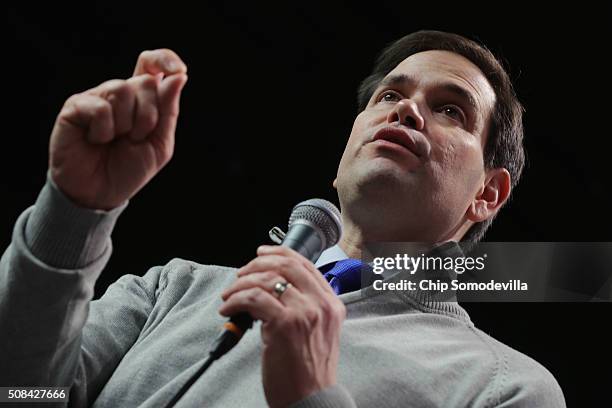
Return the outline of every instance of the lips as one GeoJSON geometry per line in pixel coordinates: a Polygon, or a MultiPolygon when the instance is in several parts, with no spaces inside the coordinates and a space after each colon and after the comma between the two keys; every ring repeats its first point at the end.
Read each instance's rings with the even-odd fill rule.
{"type": "Polygon", "coordinates": [[[404,147],[419,158],[421,158],[425,156],[428,149],[424,144],[404,130],[397,127],[385,127],[376,132],[372,140],[372,142],[379,140],[384,140],[404,147]]]}

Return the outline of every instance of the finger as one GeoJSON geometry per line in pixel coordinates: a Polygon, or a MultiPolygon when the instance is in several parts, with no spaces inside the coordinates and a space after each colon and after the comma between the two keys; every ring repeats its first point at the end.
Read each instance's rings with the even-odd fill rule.
{"type": "Polygon", "coordinates": [[[86,92],[86,93],[100,96],[108,100],[112,107],[116,135],[126,134],[132,129],[133,117],[133,113],[135,102],[135,92],[131,85],[126,81],[122,80],[110,80],[86,92]]]}
{"type": "Polygon", "coordinates": [[[174,150],[176,125],[179,113],[179,105],[181,92],[187,80],[186,74],[176,74],[163,79],[159,87],[158,96],[159,119],[150,141],[155,147],[160,164],[164,164],[168,162],[172,156],[174,150]]]}
{"type": "Polygon", "coordinates": [[[183,74],[177,74],[164,78],[159,87],[159,108],[162,116],[178,116],[179,112],[180,100],[181,92],[188,79],[187,75],[183,74]]]}
{"type": "Polygon", "coordinates": [[[318,322],[325,325],[330,324],[334,324],[345,319],[346,313],[346,308],[343,302],[336,296],[325,298],[315,298],[301,292],[293,286],[288,286],[281,296],[277,296],[278,300],[286,307],[284,310],[286,316],[301,316],[305,317],[306,321],[314,322],[318,322]]]}
{"type": "Polygon", "coordinates": [[[293,258],[299,261],[309,273],[320,288],[327,292],[335,295],[329,284],[321,272],[314,265],[314,264],[293,249],[280,245],[276,246],[262,245],[257,249],[257,253],[263,255],[269,254],[272,255],[280,255],[293,258]]]}
{"type": "Polygon", "coordinates": [[[234,293],[238,291],[254,287],[259,287],[271,293],[273,293],[275,283],[285,281],[285,278],[274,272],[260,272],[258,273],[253,273],[239,278],[230,286],[223,291],[221,295],[222,299],[225,300],[234,293]]]}
{"type": "Polygon", "coordinates": [[[273,271],[283,277],[286,281],[290,282],[300,290],[306,293],[321,293],[321,288],[313,277],[311,271],[304,271],[305,267],[300,259],[284,255],[260,255],[238,271],[238,277],[244,276],[258,272],[273,271]]]}
{"type": "Polygon", "coordinates": [[[158,49],[152,50],[144,51],[139,55],[133,75],[134,76],[138,76],[144,74],[150,74],[154,75],[160,73],[167,75],[187,72],[187,67],[185,64],[175,52],[169,49],[158,49]]]}
{"type": "MultiPolygon", "coordinates": [[[[61,131],[61,127],[79,128],[85,131],[85,139],[91,143],[101,144],[110,142],[114,137],[115,133],[113,119],[112,108],[109,102],[101,97],[83,93],[72,96],[68,99],[58,117],[57,124],[61,131]]],[[[68,134],[74,134],[74,132],[62,132],[68,134]]]]}
{"type": "Polygon", "coordinates": [[[143,141],[150,134],[151,134],[158,124],[159,117],[158,106],[158,96],[157,91],[159,79],[151,75],[142,75],[128,79],[128,82],[133,89],[135,94],[135,101],[132,120],[133,124],[129,137],[131,141],[138,142],[143,141]]]}
{"type": "Polygon", "coordinates": [[[283,315],[285,306],[278,299],[268,292],[261,288],[257,287],[247,289],[237,292],[230,296],[223,304],[219,310],[219,313],[225,316],[230,316],[240,312],[248,312],[254,319],[258,319],[264,322],[277,318],[283,315]]]}
{"type": "Polygon", "coordinates": [[[290,308],[295,311],[303,311],[309,309],[308,305],[313,306],[316,304],[308,299],[307,295],[299,291],[299,289],[292,285],[289,285],[282,294],[278,295],[279,294],[273,293],[273,294],[280,302],[288,308],[290,308]]]}

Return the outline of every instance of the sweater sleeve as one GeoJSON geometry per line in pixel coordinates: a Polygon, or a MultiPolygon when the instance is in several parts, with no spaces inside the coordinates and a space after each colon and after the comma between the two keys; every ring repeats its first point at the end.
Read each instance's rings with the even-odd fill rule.
{"type": "Polygon", "coordinates": [[[290,408],[356,408],[356,404],[351,396],[345,388],[339,385],[335,385],[319,391],[301,400],[291,404],[290,408]]]}
{"type": "Polygon", "coordinates": [[[70,406],[82,406],[92,401],[123,356],[136,339],[151,309],[159,270],[154,268],[142,278],[120,279],[90,313],[90,306],[95,282],[110,257],[111,247],[110,235],[117,219],[128,203],[110,211],[95,211],[77,207],[60,192],[49,177],[34,206],[26,210],[19,218],[14,229],[11,243],[0,261],[0,367],[0,386],[72,386],[70,406]],[[120,297],[130,297],[128,302],[120,297]]]}
{"type": "Polygon", "coordinates": [[[494,406],[501,408],[545,407],[556,408],[562,408],[566,407],[566,403],[562,390],[553,375],[545,368],[535,361],[527,358],[520,366],[514,361],[507,361],[505,364],[507,373],[500,388],[498,403],[494,406]]]}

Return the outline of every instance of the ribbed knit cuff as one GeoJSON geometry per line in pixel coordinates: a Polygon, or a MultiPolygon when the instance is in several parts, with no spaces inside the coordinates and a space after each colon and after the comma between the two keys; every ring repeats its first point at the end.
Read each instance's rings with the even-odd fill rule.
{"type": "Polygon", "coordinates": [[[41,191],[34,206],[31,210],[25,228],[25,242],[33,255],[41,261],[50,266],[58,268],[73,269],[84,267],[98,259],[110,245],[110,235],[117,219],[127,205],[127,201],[119,207],[109,211],[85,209],[77,206],[61,192],[48,175],[46,184],[41,191]]]}
{"type": "Polygon", "coordinates": [[[326,388],[290,405],[289,408],[356,408],[356,404],[351,396],[345,388],[339,385],[336,385],[326,388]]]}

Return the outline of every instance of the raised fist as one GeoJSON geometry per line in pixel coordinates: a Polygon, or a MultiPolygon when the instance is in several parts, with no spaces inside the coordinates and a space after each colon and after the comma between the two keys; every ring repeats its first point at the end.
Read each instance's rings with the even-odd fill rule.
{"type": "Polygon", "coordinates": [[[136,194],[172,157],[181,91],[187,80],[187,67],[173,51],[166,49],[144,51],[139,56],[133,76],[126,80],[110,80],[96,87],[68,98],[57,118],[51,135],[49,165],[52,179],[63,193],[77,205],[85,208],[108,210],[116,207],[136,194]]]}

